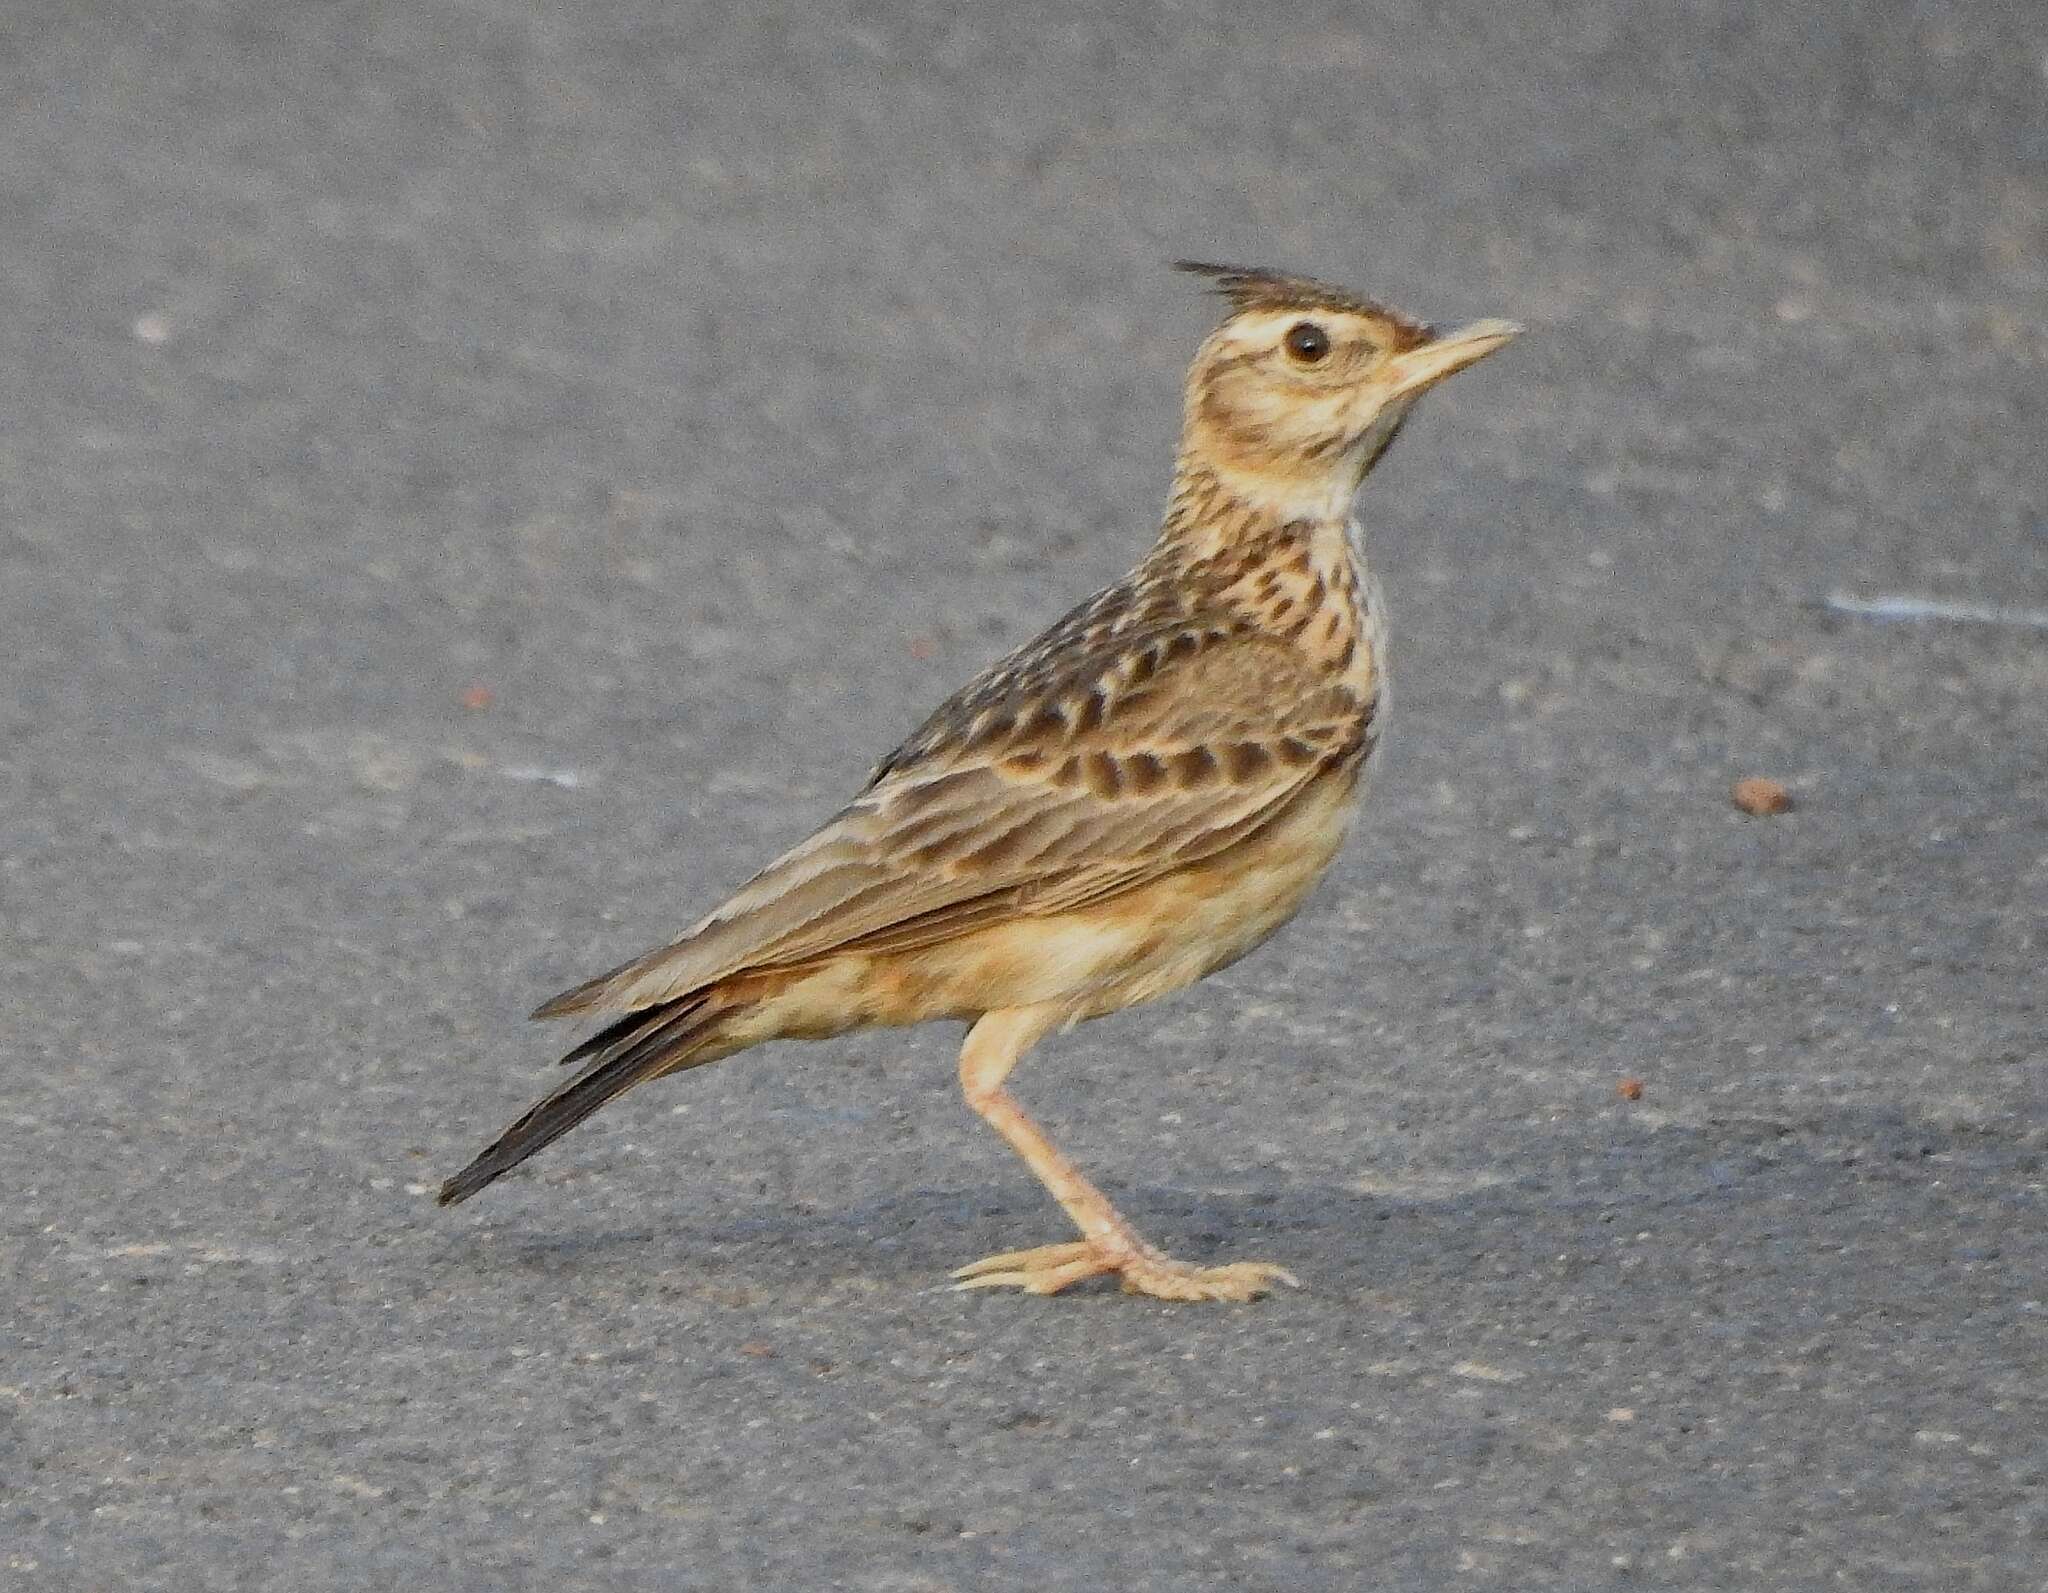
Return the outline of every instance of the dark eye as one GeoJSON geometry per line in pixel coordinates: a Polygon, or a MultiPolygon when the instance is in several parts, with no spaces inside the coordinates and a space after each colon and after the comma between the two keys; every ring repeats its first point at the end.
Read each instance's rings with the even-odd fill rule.
{"type": "Polygon", "coordinates": [[[1321,326],[1309,321],[1301,321],[1289,328],[1284,337],[1284,345],[1291,356],[1301,363],[1313,365],[1323,360],[1329,352],[1330,342],[1328,334],[1321,326]]]}

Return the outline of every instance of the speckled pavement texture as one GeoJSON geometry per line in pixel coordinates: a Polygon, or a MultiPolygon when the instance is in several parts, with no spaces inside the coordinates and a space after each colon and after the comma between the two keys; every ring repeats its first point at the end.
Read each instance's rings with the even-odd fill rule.
{"type": "Polygon", "coordinates": [[[0,27],[0,1586],[12,1590],[996,1589],[2037,1590],[2048,1584],[2048,1010],[2048,629],[1844,615],[1830,593],[2048,607],[2048,20],[2025,4],[1137,5],[189,4],[17,1],[0,27]],[[830,809],[945,690],[1130,563],[1164,500],[1181,371],[1212,312],[1163,262],[1187,254],[1313,270],[1437,319],[1510,315],[1529,335],[1432,398],[1361,500],[1396,617],[1397,712],[1365,821],[1308,916],[1200,990],[1048,1043],[1017,1089],[1153,1236],[1192,1258],[1273,1257],[1309,1286],[1250,1307],[1178,1308],[1088,1289],[1053,1301],[940,1290],[948,1267],[1064,1233],[1059,1213],[956,1095],[949,1028],[761,1052],[637,1093],[468,1207],[437,1211],[430,1190],[546,1084],[561,1043],[520,1016],[554,989],[667,936],[830,809]],[[1754,820],[1728,800],[1739,776],[1783,779],[1795,810],[1754,820]]]}

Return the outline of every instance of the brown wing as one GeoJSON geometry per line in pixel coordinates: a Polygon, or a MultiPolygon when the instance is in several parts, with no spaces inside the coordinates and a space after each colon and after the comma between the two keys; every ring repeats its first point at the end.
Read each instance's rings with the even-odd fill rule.
{"type": "Polygon", "coordinates": [[[1324,769],[1362,756],[1371,735],[1371,705],[1325,677],[1294,649],[1231,618],[1149,615],[1099,599],[956,695],[878,769],[867,790],[821,830],[777,859],[677,943],[641,957],[548,1002],[536,1017],[594,1010],[629,1011],[689,994],[740,971],[794,965],[839,952],[925,945],[1013,915],[1056,912],[1121,891],[1219,852],[1267,822],[1324,769]]]}

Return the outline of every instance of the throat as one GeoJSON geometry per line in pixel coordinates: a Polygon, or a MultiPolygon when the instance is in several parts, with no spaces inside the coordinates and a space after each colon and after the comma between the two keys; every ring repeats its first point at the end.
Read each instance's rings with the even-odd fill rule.
{"type": "Polygon", "coordinates": [[[1227,466],[1196,450],[1184,449],[1177,463],[1164,528],[1166,535],[1198,555],[1213,552],[1221,543],[1291,525],[1344,526],[1358,483],[1322,472],[1299,474],[1227,466]]]}
{"type": "Polygon", "coordinates": [[[1215,473],[1183,462],[1160,540],[1147,562],[1170,569],[1178,582],[1199,592],[1202,606],[1237,615],[1253,629],[1305,648],[1325,667],[1347,674],[1371,649],[1373,583],[1365,565],[1362,532],[1348,512],[1348,503],[1326,507],[1328,512],[1291,514],[1234,493],[1215,473]]]}
{"type": "Polygon", "coordinates": [[[1259,490],[1235,473],[1229,475],[1184,454],[1175,472],[1173,489],[1154,556],[1168,555],[1185,570],[1210,569],[1308,557],[1317,564],[1327,563],[1345,542],[1350,497],[1259,490]]]}

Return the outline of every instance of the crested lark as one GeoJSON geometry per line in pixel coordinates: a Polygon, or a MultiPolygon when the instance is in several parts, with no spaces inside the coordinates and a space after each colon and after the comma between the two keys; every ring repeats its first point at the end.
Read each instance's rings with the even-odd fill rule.
{"type": "Polygon", "coordinates": [[[1518,328],[1489,320],[1446,335],[1347,291],[1271,272],[1189,264],[1226,298],[1228,315],[1198,351],[1187,380],[1183,439],[1161,537],[1133,571],[973,680],[878,766],[863,791],[819,831],[778,858],[683,937],[551,999],[534,1016],[599,1015],[607,1024],[563,1059],[585,1065],[442,1186],[441,1203],[461,1202],[632,1086],[772,1040],[950,1018],[970,1024],[958,1066],[966,1100],[1026,1162],[1080,1230],[1080,1240],[989,1257],[958,1272],[962,1287],[1012,1286],[1048,1295],[1095,1274],[1118,1273],[1126,1290],[1172,1299],[1249,1299],[1291,1275],[1268,1262],[1192,1267],[1152,1248],[1045,1135],[1003,1085],[1015,1062],[1046,1033],[1177,991],[1253,950],[1293,915],[1339,849],[1387,707],[1386,614],[1350,509],[1355,492],[1427,388],[1506,344],[1518,328]]]}

